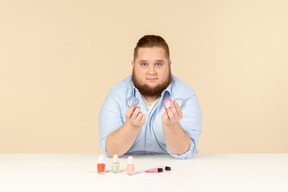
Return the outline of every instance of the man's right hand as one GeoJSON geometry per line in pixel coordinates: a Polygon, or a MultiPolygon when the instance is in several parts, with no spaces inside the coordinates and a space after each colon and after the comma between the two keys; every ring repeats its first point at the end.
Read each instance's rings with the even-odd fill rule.
{"type": "Polygon", "coordinates": [[[132,104],[130,108],[127,111],[125,115],[126,121],[130,123],[132,125],[136,127],[141,127],[145,124],[146,116],[141,112],[140,111],[140,107],[133,108],[135,107],[135,104],[132,104]]]}
{"type": "Polygon", "coordinates": [[[119,155],[117,156],[121,156],[124,154],[130,149],[138,135],[141,129],[141,128],[145,123],[146,118],[144,114],[140,111],[140,107],[138,107],[134,108],[136,104],[132,104],[132,105],[127,111],[125,115],[126,121],[123,126],[120,127],[120,128],[109,135],[106,140],[106,150],[107,154],[111,157],[115,154],[119,155]]]}

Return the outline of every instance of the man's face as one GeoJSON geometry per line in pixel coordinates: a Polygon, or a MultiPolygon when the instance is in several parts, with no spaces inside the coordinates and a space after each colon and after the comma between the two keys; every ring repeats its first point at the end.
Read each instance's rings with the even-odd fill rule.
{"type": "Polygon", "coordinates": [[[165,55],[165,50],[161,47],[153,47],[151,48],[147,47],[139,48],[138,51],[137,57],[133,63],[132,61],[133,68],[132,79],[135,86],[140,92],[142,95],[147,96],[153,97],[157,96],[157,97],[161,96],[162,91],[165,90],[171,81],[171,72],[170,67],[171,63],[165,55]]]}

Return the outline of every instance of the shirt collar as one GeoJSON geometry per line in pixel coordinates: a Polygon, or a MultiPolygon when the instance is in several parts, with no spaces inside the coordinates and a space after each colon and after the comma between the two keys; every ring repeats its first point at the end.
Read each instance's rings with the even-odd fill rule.
{"type": "Polygon", "coordinates": [[[171,97],[172,100],[174,100],[174,98],[172,98],[172,84],[174,83],[174,79],[175,79],[174,75],[171,74],[171,82],[166,89],[162,92],[161,97],[164,97],[162,98],[167,97],[171,97]]]}
{"type": "Polygon", "coordinates": [[[171,87],[172,80],[171,82],[166,89],[162,92],[161,97],[170,97],[172,94],[171,95],[172,91],[172,85],[171,87]]]}

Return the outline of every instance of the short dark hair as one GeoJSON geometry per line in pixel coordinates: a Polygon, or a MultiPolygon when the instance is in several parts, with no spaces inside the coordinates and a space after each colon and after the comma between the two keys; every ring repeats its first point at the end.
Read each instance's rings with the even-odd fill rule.
{"type": "Polygon", "coordinates": [[[138,50],[139,48],[148,47],[152,48],[153,47],[162,47],[164,50],[166,54],[167,59],[170,60],[170,56],[169,47],[165,40],[160,36],[154,35],[145,35],[138,41],[136,47],[134,49],[134,62],[138,54],[138,50]]]}

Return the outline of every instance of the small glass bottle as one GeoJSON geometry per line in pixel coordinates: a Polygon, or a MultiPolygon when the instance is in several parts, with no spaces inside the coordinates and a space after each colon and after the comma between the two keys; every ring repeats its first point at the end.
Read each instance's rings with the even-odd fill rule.
{"type": "Polygon", "coordinates": [[[135,173],[135,171],[134,158],[131,156],[128,157],[127,173],[129,175],[134,175],[135,173]]]}
{"type": "Polygon", "coordinates": [[[114,173],[119,173],[120,165],[118,161],[118,156],[116,154],[113,156],[112,171],[114,173]]]}
{"type": "Polygon", "coordinates": [[[103,155],[100,155],[98,159],[97,170],[97,171],[99,174],[103,174],[105,172],[105,168],[104,159],[103,155]]]}

